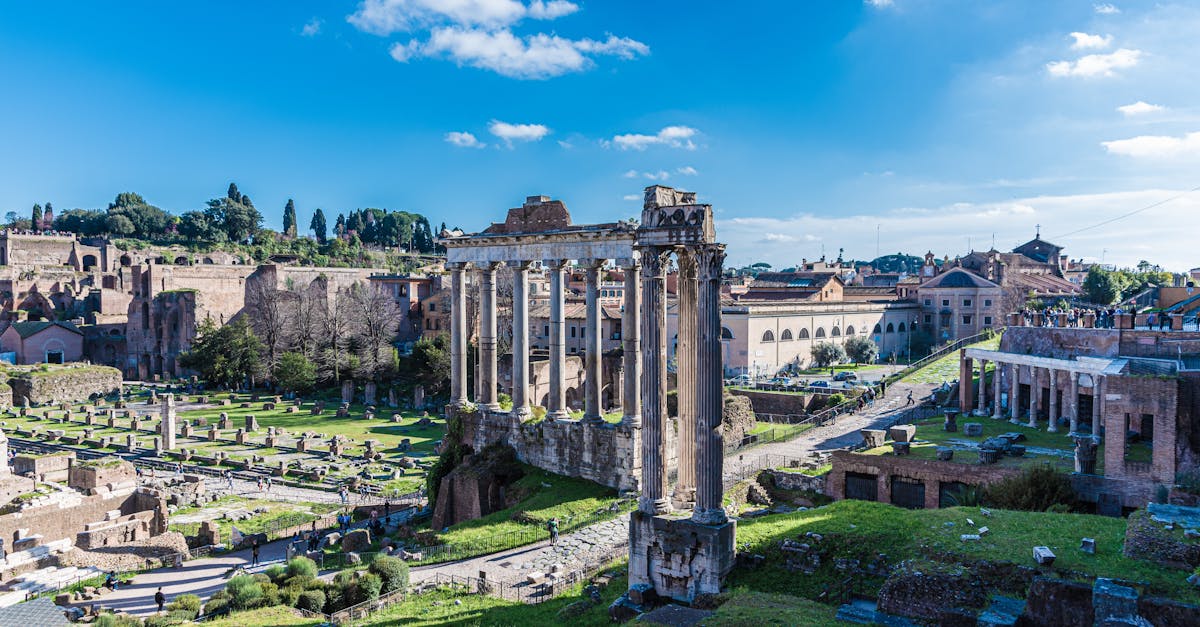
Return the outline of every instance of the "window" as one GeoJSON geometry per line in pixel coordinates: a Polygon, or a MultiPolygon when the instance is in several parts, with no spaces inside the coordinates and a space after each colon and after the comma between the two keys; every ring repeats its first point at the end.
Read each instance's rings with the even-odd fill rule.
{"type": "Polygon", "coordinates": [[[893,333],[895,332],[895,328],[893,324],[889,322],[887,325],[886,330],[887,333],[893,333]]]}
{"type": "Polygon", "coordinates": [[[904,322],[901,322],[898,327],[898,331],[901,333],[905,333],[906,331],[906,326],[904,322]]]}
{"type": "Polygon", "coordinates": [[[965,325],[970,325],[972,322],[972,316],[970,315],[963,315],[962,318],[962,323],[965,325]]]}
{"type": "Polygon", "coordinates": [[[882,333],[882,329],[879,323],[875,324],[873,330],[873,334],[877,335],[882,333]]]}
{"type": "Polygon", "coordinates": [[[570,337],[575,338],[576,336],[576,327],[572,326],[570,328],[570,337]]]}
{"type": "Polygon", "coordinates": [[[432,302],[429,305],[429,311],[434,313],[437,309],[436,303],[432,302]]]}
{"type": "Polygon", "coordinates": [[[816,329],[815,336],[817,338],[822,338],[827,337],[823,328],[820,327],[816,329]]]}
{"type": "Polygon", "coordinates": [[[544,327],[543,336],[548,337],[550,334],[549,326],[548,325],[544,325],[544,327]]]}
{"type": "Polygon", "coordinates": [[[992,324],[992,317],[990,316],[986,316],[985,315],[983,324],[986,326],[991,326],[992,324]]]}
{"type": "Polygon", "coordinates": [[[774,333],[770,330],[768,330],[763,333],[762,338],[762,342],[774,342],[775,338],[774,333]]]}
{"type": "Polygon", "coordinates": [[[984,301],[984,305],[985,307],[989,307],[993,304],[992,303],[991,299],[985,299],[984,301]]]}
{"type": "Polygon", "coordinates": [[[832,337],[840,337],[841,335],[841,331],[839,327],[835,325],[832,329],[831,334],[832,337]]]}
{"type": "Polygon", "coordinates": [[[972,305],[972,300],[970,299],[964,299],[963,302],[963,306],[966,307],[971,307],[972,305]]]}
{"type": "Polygon", "coordinates": [[[798,338],[801,339],[809,339],[810,335],[807,329],[803,328],[801,328],[799,332],[798,338]]]}
{"type": "Polygon", "coordinates": [[[925,299],[924,300],[924,305],[928,307],[928,306],[932,306],[932,299],[927,298],[925,299]]]}
{"type": "Polygon", "coordinates": [[[728,327],[721,327],[721,340],[729,340],[734,339],[732,332],[728,327]]]}
{"type": "Polygon", "coordinates": [[[781,334],[780,341],[789,341],[793,340],[793,335],[790,329],[784,329],[781,334]]]}
{"type": "Polygon", "coordinates": [[[925,314],[924,317],[924,323],[927,324],[931,324],[932,322],[932,315],[930,314],[925,314]]]}
{"type": "Polygon", "coordinates": [[[64,364],[64,351],[60,350],[50,350],[46,352],[46,363],[53,364],[64,364]]]}
{"type": "Polygon", "coordinates": [[[942,306],[945,307],[949,307],[950,305],[950,300],[948,299],[943,299],[942,302],[942,306]]]}
{"type": "Polygon", "coordinates": [[[846,336],[851,336],[855,335],[856,332],[854,327],[852,326],[848,326],[845,333],[846,336]]]}

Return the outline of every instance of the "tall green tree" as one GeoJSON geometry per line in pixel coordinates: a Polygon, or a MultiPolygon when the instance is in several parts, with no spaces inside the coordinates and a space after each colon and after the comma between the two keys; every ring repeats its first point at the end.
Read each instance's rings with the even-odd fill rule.
{"type": "Polygon", "coordinates": [[[843,345],[827,341],[818,343],[812,347],[810,352],[815,366],[819,367],[823,367],[840,363],[845,362],[848,357],[843,345]]]}
{"type": "Polygon", "coordinates": [[[302,353],[294,352],[285,352],[280,357],[273,371],[274,380],[280,388],[286,391],[296,393],[303,393],[313,388],[316,382],[317,372],[317,366],[302,353]]]}
{"type": "Polygon", "coordinates": [[[255,336],[244,318],[238,316],[230,324],[219,325],[210,318],[206,318],[197,329],[197,335],[190,350],[181,355],[181,364],[185,367],[196,371],[210,384],[235,388],[239,387],[244,383],[252,384],[265,373],[262,341],[255,336]]]}
{"type": "Polygon", "coordinates": [[[297,225],[296,212],[293,200],[289,199],[286,204],[283,215],[283,234],[287,237],[294,239],[297,234],[297,225]]]}
{"type": "Polygon", "coordinates": [[[43,211],[41,205],[37,203],[35,203],[32,209],[31,216],[31,230],[35,231],[39,231],[43,216],[43,211]]]}
{"type": "Polygon", "coordinates": [[[1096,265],[1091,268],[1082,286],[1090,302],[1102,305],[1108,305],[1119,300],[1122,291],[1121,280],[1116,274],[1096,265]]]}
{"type": "Polygon", "coordinates": [[[124,216],[133,226],[133,230],[129,235],[143,239],[158,239],[163,237],[174,220],[172,215],[156,206],[150,204],[139,194],[131,192],[124,192],[117,195],[113,202],[108,205],[108,216],[124,216]]]}
{"type": "Polygon", "coordinates": [[[845,342],[844,347],[847,354],[856,364],[862,363],[869,364],[874,363],[878,357],[879,353],[878,346],[868,337],[860,335],[848,338],[845,342]]]}
{"type": "Polygon", "coordinates": [[[317,208],[315,211],[311,221],[309,227],[313,232],[318,242],[322,244],[326,243],[327,239],[327,225],[325,216],[321,208],[317,208]]]}
{"type": "Polygon", "coordinates": [[[246,242],[257,233],[261,226],[262,220],[262,215],[253,205],[248,196],[241,193],[237,188],[236,184],[231,183],[226,197],[209,200],[208,205],[204,212],[212,224],[219,227],[230,241],[241,243],[246,242]]]}

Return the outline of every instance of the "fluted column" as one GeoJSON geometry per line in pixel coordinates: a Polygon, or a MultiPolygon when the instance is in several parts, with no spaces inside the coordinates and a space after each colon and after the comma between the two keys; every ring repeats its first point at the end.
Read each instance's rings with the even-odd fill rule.
{"type": "Polygon", "coordinates": [[[1059,404],[1057,397],[1057,385],[1058,371],[1051,369],[1047,370],[1049,382],[1049,397],[1048,420],[1048,432],[1058,432],[1059,404]]]}
{"type": "Polygon", "coordinates": [[[528,281],[529,262],[517,261],[508,263],[513,272],[512,325],[512,410],[515,416],[523,418],[530,413],[529,384],[529,314],[528,281]]]}
{"type": "Polygon", "coordinates": [[[988,362],[984,359],[980,359],[979,364],[979,373],[977,407],[981,416],[986,410],[986,367],[988,362]]]}
{"type": "Polygon", "coordinates": [[[695,501],[696,485],[696,454],[694,446],[696,441],[698,395],[697,376],[697,322],[698,310],[697,259],[686,249],[679,249],[677,255],[679,270],[678,278],[676,368],[678,425],[677,430],[678,473],[673,495],[675,504],[682,507],[695,501]]]}
{"type": "Polygon", "coordinates": [[[585,385],[585,409],[582,421],[595,424],[603,422],[601,402],[603,384],[602,373],[602,350],[601,315],[599,295],[600,270],[605,261],[601,259],[584,260],[586,279],[586,328],[584,341],[586,378],[585,385]]]}
{"type": "Polygon", "coordinates": [[[666,413],[665,364],[666,347],[665,280],[663,253],[658,247],[641,247],[643,311],[641,322],[641,335],[644,345],[641,385],[642,395],[642,491],[638,507],[648,515],[669,512],[669,503],[666,497],[666,485],[664,435],[666,413]]]}
{"type": "Polygon", "coordinates": [[[623,425],[634,427],[641,426],[641,402],[640,375],[641,371],[640,332],[640,266],[636,259],[628,259],[622,266],[625,275],[624,290],[624,307],[622,321],[623,367],[623,382],[622,397],[624,414],[622,420],[623,425]]]}
{"type": "Polygon", "coordinates": [[[723,505],[723,448],[722,427],[723,399],[721,347],[720,288],[723,261],[725,257],[724,246],[719,244],[707,244],[696,251],[696,266],[698,277],[696,364],[697,415],[696,438],[696,505],[693,512],[693,520],[703,524],[722,524],[727,520],[723,505]]]}
{"type": "Polygon", "coordinates": [[[549,365],[550,389],[547,407],[547,416],[552,419],[564,419],[569,417],[569,412],[566,407],[565,386],[565,327],[564,310],[565,306],[564,279],[563,273],[567,260],[548,260],[546,264],[550,278],[550,336],[549,365]]]}
{"type": "Polygon", "coordinates": [[[480,326],[479,349],[481,392],[479,400],[480,405],[493,410],[499,409],[497,393],[497,350],[496,271],[496,263],[481,264],[478,271],[480,283],[480,326]]]}
{"type": "Polygon", "coordinates": [[[1002,414],[1001,400],[1002,394],[1002,380],[1003,364],[995,361],[993,369],[993,390],[994,404],[992,416],[993,419],[1002,419],[1002,414]]]}
{"type": "Polygon", "coordinates": [[[1037,413],[1039,405],[1040,395],[1039,372],[1036,367],[1030,366],[1030,392],[1028,426],[1032,428],[1037,428],[1037,413]]]}
{"type": "Polygon", "coordinates": [[[1010,418],[1010,423],[1017,424],[1020,422],[1019,414],[1020,410],[1019,399],[1019,390],[1021,365],[1014,363],[1009,365],[1010,383],[1010,396],[1009,400],[1010,418]]]}
{"type": "Polygon", "coordinates": [[[1080,373],[1076,372],[1070,372],[1069,402],[1070,412],[1070,433],[1073,435],[1078,433],[1079,423],[1079,414],[1078,397],[1079,379],[1080,373]]]}
{"type": "Polygon", "coordinates": [[[467,310],[464,277],[467,263],[456,262],[446,264],[451,276],[451,402],[458,407],[468,403],[467,384],[467,368],[466,364],[467,354],[467,310]]]}
{"type": "Polygon", "coordinates": [[[1092,375],[1093,383],[1092,426],[1091,424],[1092,435],[1099,436],[1103,417],[1104,381],[1104,377],[1097,375],[1092,375]]]}

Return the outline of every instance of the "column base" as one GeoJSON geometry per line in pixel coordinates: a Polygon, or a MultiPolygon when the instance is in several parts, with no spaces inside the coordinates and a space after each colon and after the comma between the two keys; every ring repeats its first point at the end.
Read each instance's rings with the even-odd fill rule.
{"type": "Polygon", "coordinates": [[[567,410],[556,410],[547,413],[546,418],[548,420],[556,421],[569,420],[570,418],[570,412],[567,410]]]}
{"type": "Polygon", "coordinates": [[[641,427],[641,415],[624,415],[621,420],[620,426],[627,427],[641,427]]]}
{"type": "Polygon", "coordinates": [[[634,512],[630,518],[630,541],[629,582],[631,589],[638,587],[637,593],[643,595],[647,589],[652,589],[659,596],[689,603],[699,595],[719,593],[722,581],[735,565],[735,547],[736,523],[728,520],[715,525],[703,524],[690,519],[648,515],[641,512],[634,512]]]}
{"type": "Polygon", "coordinates": [[[690,488],[682,489],[677,485],[672,495],[671,501],[672,505],[675,510],[685,510],[693,508],[695,504],[695,488],[690,488]]]}
{"type": "Polygon", "coordinates": [[[585,424],[600,424],[604,422],[603,416],[597,415],[586,415],[586,414],[582,417],[581,422],[585,424]]]}
{"type": "Polygon", "coordinates": [[[698,508],[694,509],[691,519],[695,523],[703,525],[724,525],[728,520],[728,516],[723,508],[719,507],[711,509],[704,509],[698,508]]]}
{"type": "Polygon", "coordinates": [[[639,510],[645,514],[652,515],[656,515],[669,513],[671,509],[669,500],[664,498],[656,499],[652,499],[643,496],[639,498],[639,510]]]}

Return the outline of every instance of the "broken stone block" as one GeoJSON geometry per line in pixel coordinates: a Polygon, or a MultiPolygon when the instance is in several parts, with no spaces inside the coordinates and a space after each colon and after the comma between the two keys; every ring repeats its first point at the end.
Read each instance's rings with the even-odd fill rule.
{"type": "Polygon", "coordinates": [[[961,534],[959,539],[963,542],[968,542],[979,541],[982,537],[978,534],[961,534]]]}
{"type": "Polygon", "coordinates": [[[1090,554],[1095,554],[1095,538],[1085,538],[1087,537],[1081,539],[1080,550],[1085,553],[1090,554]]]}
{"type": "Polygon", "coordinates": [[[868,448],[875,448],[881,446],[883,446],[886,440],[886,432],[882,430],[872,429],[863,429],[859,432],[863,435],[864,445],[868,448]]]}
{"type": "Polygon", "coordinates": [[[910,455],[910,443],[906,441],[895,441],[892,443],[893,449],[893,454],[899,456],[910,455]]]}
{"type": "Polygon", "coordinates": [[[980,423],[964,423],[962,432],[964,436],[971,437],[981,437],[983,434],[983,425],[980,423]]]}
{"type": "Polygon", "coordinates": [[[952,461],[954,454],[954,450],[949,447],[936,447],[936,456],[939,461],[952,461]]]}
{"type": "Polygon", "coordinates": [[[1033,548],[1033,555],[1035,560],[1039,565],[1046,566],[1052,565],[1056,557],[1052,551],[1047,546],[1038,546],[1033,548]]]}
{"type": "Polygon", "coordinates": [[[909,425],[898,425],[892,426],[889,430],[889,434],[892,439],[897,442],[910,442],[914,439],[916,430],[915,425],[907,424],[909,425]]]}

